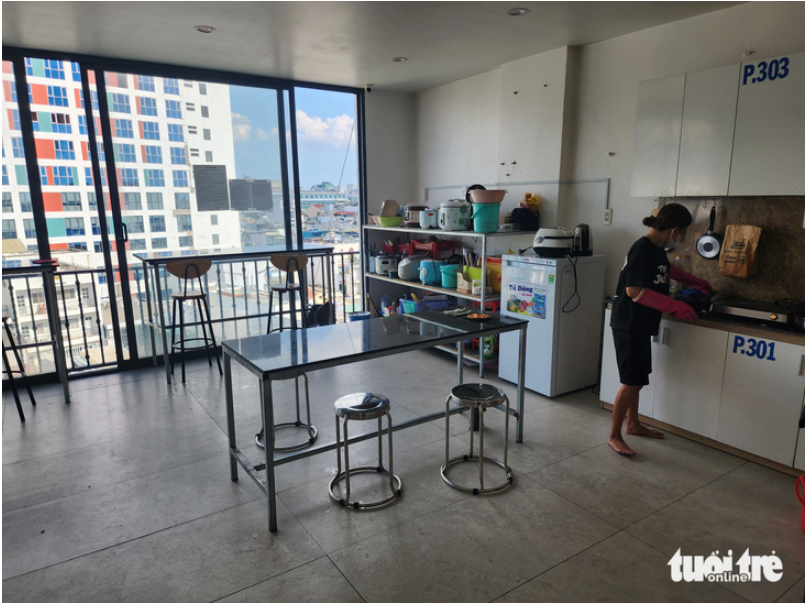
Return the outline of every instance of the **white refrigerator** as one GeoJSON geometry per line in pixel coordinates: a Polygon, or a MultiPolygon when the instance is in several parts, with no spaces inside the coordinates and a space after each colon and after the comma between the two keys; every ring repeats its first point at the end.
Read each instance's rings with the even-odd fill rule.
{"type": "MultiPolygon", "coordinates": [[[[594,385],[598,382],[602,327],[605,305],[605,256],[599,255],[573,258],[540,258],[530,251],[523,255],[507,254],[502,256],[501,311],[504,315],[528,320],[526,343],[525,387],[546,396],[555,396],[594,385]]],[[[514,383],[518,381],[517,369],[519,357],[518,333],[505,333],[500,335],[499,358],[499,377],[514,383]]]]}

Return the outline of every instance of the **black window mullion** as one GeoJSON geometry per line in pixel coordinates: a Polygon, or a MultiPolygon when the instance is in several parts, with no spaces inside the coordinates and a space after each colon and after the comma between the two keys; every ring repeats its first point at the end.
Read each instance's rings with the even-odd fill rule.
{"type": "Polygon", "coordinates": [[[297,132],[296,112],[295,97],[295,91],[292,87],[289,91],[289,107],[291,142],[291,154],[293,173],[293,183],[296,194],[295,213],[296,223],[297,249],[303,248],[303,237],[301,213],[301,192],[299,174],[298,143],[297,132]]]}
{"type": "Polygon", "coordinates": [[[284,91],[278,88],[277,93],[278,128],[280,163],[281,161],[280,172],[282,176],[283,214],[285,235],[286,249],[290,250],[292,238],[291,227],[290,193],[288,179],[287,135],[286,134],[284,91]]]}

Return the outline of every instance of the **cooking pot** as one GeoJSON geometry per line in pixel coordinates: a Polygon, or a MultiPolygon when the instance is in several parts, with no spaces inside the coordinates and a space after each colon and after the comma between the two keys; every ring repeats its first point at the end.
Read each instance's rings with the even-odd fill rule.
{"type": "Polygon", "coordinates": [[[397,258],[394,256],[377,256],[375,263],[376,265],[376,273],[379,275],[383,275],[388,276],[390,272],[397,272],[397,258]]]}
{"type": "Polygon", "coordinates": [[[435,228],[439,228],[439,210],[424,209],[419,211],[419,217],[420,227],[424,229],[435,228]]]}
{"type": "Polygon", "coordinates": [[[708,230],[704,235],[700,236],[696,243],[696,249],[699,254],[706,259],[717,259],[720,253],[722,242],[722,237],[714,232],[714,227],[716,215],[716,208],[715,205],[711,208],[708,230]]]}
{"type": "Polygon", "coordinates": [[[425,285],[439,285],[441,282],[441,278],[440,267],[444,265],[444,260],[437,260],[428,258],[421,261],[419,272],[420,282],[425,285]]]}
{"type": "Polygon", "coordinates": [[[441,204],[439,210],[439,225],[442,230],[451,231],[462,231],[468,229],[471,216],[471,209],[469,205],[460,199],[453,199],[441,204]]]}
{"type": "Polygon", "coordinates": [[[419,280],[419,274],[420,262],[428,256],[423,255],[419,255],[415,256],[409,256],[403,259],[399,262],[397,267],[400,280],[415,281],[419,280]]]}
{"type": "Polygon", "coordinates": [[[533,242],[533,249],[536,255],[543,257],[564,257],[572,253],[574,234],[563,228],[540,228],[535,235],[533,242]]]}

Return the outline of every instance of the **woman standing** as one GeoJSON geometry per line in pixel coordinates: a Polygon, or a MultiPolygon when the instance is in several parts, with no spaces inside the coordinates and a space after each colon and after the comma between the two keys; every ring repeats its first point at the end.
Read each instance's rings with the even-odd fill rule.
{"type": "Polygon", "coordinates": [[[662,313],[668,313],[681,320],[695,320],[697,313],[689,306],[668,296],[670,278],[708,294],[712,291],[708,282],[686,273],[670,263],[665,252],[684,239],[686,229],[692,222],[691,214],[683,205],[673,203],[663,206],[656,215],[644,219],[643,224],[649,227],[649,232],[632,245],[622,266],[613,303],[610,324],[613,334],[621,385],[614,402],[612,425],[608,443],[617,453],[629,456],[636,454],[624,441],[620,431],[626,418],[626,434],[659,438],[663,437],[662,432],[644,427],[638,420],[639,391],[648,384],[651,371],[651,336],[658,334],[662,313]]]}

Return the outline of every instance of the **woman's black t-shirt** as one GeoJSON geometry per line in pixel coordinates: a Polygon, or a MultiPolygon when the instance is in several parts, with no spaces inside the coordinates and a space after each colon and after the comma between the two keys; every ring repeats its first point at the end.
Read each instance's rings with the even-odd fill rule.
{"type": "Polygon", "coordinates": [[[658,333],[662,312],[632,301],[626,293],[626,287],[647,288],[664,295],[669,293],[668,273],[670,266],[665,250],[651,242],[647,237],[641,237],[629,250],[620,272],[611,314],[610,326],[614,328],[647,332],[652,335],[658,333]]]}

